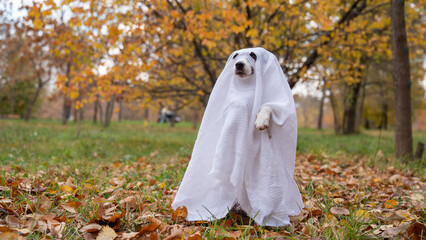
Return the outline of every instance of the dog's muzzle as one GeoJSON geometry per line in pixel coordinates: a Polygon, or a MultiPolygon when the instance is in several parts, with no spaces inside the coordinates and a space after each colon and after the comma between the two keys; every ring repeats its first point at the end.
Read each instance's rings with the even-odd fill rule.
{"type": "Polygon", "coordinates": [[[235,65],[235,72],[236,74],[241,76],[246,75],[244,67],[246,65],[242,62],[237,62],[235,65]]]}

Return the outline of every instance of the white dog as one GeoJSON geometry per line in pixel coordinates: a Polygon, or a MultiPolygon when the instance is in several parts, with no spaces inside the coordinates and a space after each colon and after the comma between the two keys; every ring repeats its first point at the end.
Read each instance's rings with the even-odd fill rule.
{"type": "Polygon", "coordinates": [[[212,220],[224,218],[230,209],[242,210],[259,225],[268,226],[282,226],[290,224],[289,216],[297,215],[303,207],[302,198],[293,177],[297,138],[297,123],[296,110],[289,85],[278,60],[273,54],[262,48],[252,48],[235,51],[231,54],[211,93],[203,118],[187,170],[172,205],[174,209],[184,205],[188,211],[187,221],[212,220]]]}
{"type": "MultiPolygon", "coordinates": [[[[251,80],[250,78],[254,73],[254,66],[252,66],[250,62],[247,58],[246,56],[239,56],[239,54],[235,54],[233,58],[237,60],[234,66],[234,73],[240,78],[247,79],[247,81],[251,80]]],[[[272,113],[272,108],[268,106],[263,106],[257,115],[256,119],[255,124],[256,129],[261,130],[263,130],[269,127],[271,115],[272,113]]],[[[253,52],[252,52],[248,55],[255,61],[257,60],[257,55],[253,52]]]]}

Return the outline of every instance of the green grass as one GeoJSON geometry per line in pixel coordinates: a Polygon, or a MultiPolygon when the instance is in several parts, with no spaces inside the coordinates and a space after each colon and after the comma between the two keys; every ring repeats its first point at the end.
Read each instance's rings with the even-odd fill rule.
{"type": "Polygon", "coordinates": [[[105,163],[117,161],[123,162],[134,161],[139,158],[154,153],[158,159],[187,156],[191,154],[192,146],[196,137],[196,131],[192,130],[189,124],[183,123],[178,124],[175,128],[171,128],[166,125],[154,124],[146,128],[142,122],[130,122],[112,123],[111,128],[105,129],[100,126],[95,126],[89,122],[83,123],[80,136],[76,138],[76,126],[74,122],[65,126],[61,125],[59,121],[39,120],[28,123],[16,120],[12,121],[0,120],[0,163],[7,165],[11,164],[34,170],[38,170],[50,165],[60,164],[75,165],[83,164],[96,165],[99,160],[105,163]]]}
{"type": "MultiPolygon", "coordinates": [[[[83,122],[80,137],[76,137],[76,124],[72,122],[65,126],[61,125],[59,121],[47,120],[36,120],[26,123],[20,120],[0,120],[0,164],[5,165],[13,165],[35,171],[54,165],[61,165],[65,164],[70,166],[89,165],[96,165],[100,160],[104,163],[118,161],[122,162],[133,161],[141,157],[153,154],[159,160],[168,159],[172,157],[186,157],[190,155],[198,131],[192,129],[190,123],[178,123],[173,129],[166,124],[154,123],[145,128],[143,122],[131,121],[113,122],[110,128],[106,129],[98,125],[94,125],[90,122],[83,122]]],[[[299,153],[311,153],[320,156],[326,155],[330,157],[355,159],[365,157],[371,159],[371,163],[380,167],[385,167],[392,163],[398,167],[421,173],[424,169],[426,154],[421,161],[414,161],[406,165],[401,164],[393,158],[394,150],[394,137],[392,131],[381,131],[377,130],[363,131],[362,134],[345,136],[333,134],[333,130],[299,129],[298,136],[298,145],[297,149],[299,153]],[[383,156],[377,155],[380,150],[383,156]]],[[[419,141],[426,143],[426,132],[414,132],[414,145],[419,141]]]]}
{"type": "MultiPolygon", "coordinates": [[[[5,190],[0,191],[0,199],[13,199],[10,210],[31,206],[36,214],[52,214],[56,216],[63,216],[65,210],[58,208],[62,204],[80,202],[82,206],[76,207],[78,218],[69,218],[64,233],[64,239],[82,239],[79,230],[83,225],[93,221],[101,221],[96,213],[100,205],[92,199],[101,197],[108,198],[115,195],[114,203],[121,212],[125,207],[120,205],[120,200],[130,196],[139,197],[143,205],[137,207],[121,218],[121,226],[117,231],[126,232],[137,232],[146,222],[140,222],[139,217],[151,212],[161,215],[160,219],[167,224],[175,224],[170,218],[173,211],[170,206],[172,192],[177,189],[182,178],[198,131],[193,130],[190,123],[179,123],[173,129],[166,124],[153,123],[149,127],[145,127],[143,122],[113,122],[110,128],[106,129],[88,122],[83,122],[80,136],[76,138],[76,124],[61,125],[59,121],[45,120],[36,120],[26,123],[20,120],[0,120],[0,187],[8,186],[8,181],[21,181],[28,182],[35,186],[40,182],[48,189],[43,193],[19,191],[13,195],[11,185],[5,190]],[[64,186],[73,186],[72,194],[64,186]],[[49,207],[43,206],[47,200],[51,198],[49,207]]],[[[365,131],[360,135],[341,136],[335,135],[331,130],[299,129],[298,144],[298,153],[302,154],[297,158],[298,172],[296,178],[305,202],[312,200],[315,208],[324,212],[318,217],[306,217],[302,225],[274,229],[245,225],[238,223],[226,227],[222,226],[227,219],[204,223],[203,238],[213,239],[240,231],[240,239],[251,236],[273,239],[276,234],[284,235],[290,239],[300,239],[304,225],[309,227],[308,235],[312,237],[320,236],[325,239],[371,239],[373,229],[365,230],[372,224],[386,224],[376,217],[367,222],[359,220],[356,211],[364,206],[367,200],[380,206],[384,199],[377,199],[375,193],[383,187],[389,187],[387,180],[390,175],[378,176],[378,183],[361,179],[378,173],[371,169],[363,177],[357,176],[358,170],[366,160],[372,165],[387,168],[391,163],[400,169],[409,170],[418,175],[424,174],[425,159],[407,164],[402,164],[393,158],[393,131],[365,131]],[[326,161],[332,161],[337,158],[341,169],[356,165],[349,174],[361,181],[353,189],[340,186],[336,179],[345,180],[346,174],[334,176],[321,171],[320,167],[328,169],[326,161]],[[349,215],[330,219],[330,208],[343,205],[334,201],[336,191],[346,202],[346,206],[350,211],[349,215]],[[371,197],[360,202],[353,201],[354,196],[360,191],[371,197]],[[302,170],[305,175],[323,176],[323,180],[313,179],[302,180],[302,170]],[[376,154],[380,149],[383,154],[376,154]]],[[[26,239],[42,239],[45,235],[39,231],[31,231],[26,239]]],[[[416,132],[415,143],[419,140],[426,142],[426,132],[416,132]]],[[[0,213],[0,224],[7,215],[0,213]]]]}

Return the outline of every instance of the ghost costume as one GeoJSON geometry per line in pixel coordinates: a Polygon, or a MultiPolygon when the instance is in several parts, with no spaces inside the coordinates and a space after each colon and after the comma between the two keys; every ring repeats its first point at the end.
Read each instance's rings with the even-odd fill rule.
{"type": "Polygon", "coordinates": [[[257,224],[267,226],[282,226],[290,224],[288,216],[297,215],[303,207],[303,204],[299,190],[293,178],[297,137],[297,120],[293,97],[286,78],[275,56],[271,53],[262,48],[252,48],[239,50],[231,54],[212,92],[205,111],[189,164],[172,206],[175,210],[178,206],[186,206],[188,210],[187,221],[204,220],[210,221],[223,218],[234,205],[238,204],[257,224]],[[256,115],[263,106],[269,106],[272,110],[271,120],[267,130],[259,130],[255,128],[256,115]],[[253,68],[253,75],[243,78],[237,76],[234,71],[236,60],[245,57],[253,68]],[[250,53],[256,54],[257,59],[251,58],[250,53]],[[237,53],[239,58],[234,59],[237,53]]]}

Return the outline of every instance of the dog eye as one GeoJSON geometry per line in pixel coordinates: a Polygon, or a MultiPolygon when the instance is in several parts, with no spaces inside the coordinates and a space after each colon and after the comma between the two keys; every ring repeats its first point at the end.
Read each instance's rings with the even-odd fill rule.
{"type": "Polygon", "coordinates": [[[250,55],[256,62],[257,58],[257,57],[255,53],[251,52],[250,55]]]}
{"type": "Polygon", "coordinates": [[[237,52],[233,57],[234,60],[239,54],[237,52]]]}

